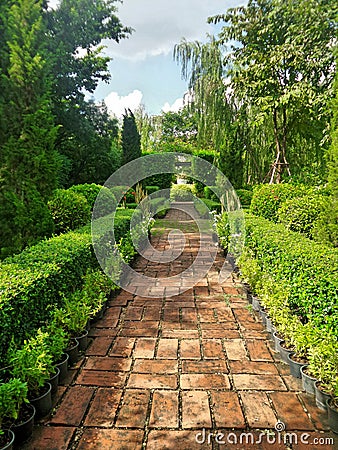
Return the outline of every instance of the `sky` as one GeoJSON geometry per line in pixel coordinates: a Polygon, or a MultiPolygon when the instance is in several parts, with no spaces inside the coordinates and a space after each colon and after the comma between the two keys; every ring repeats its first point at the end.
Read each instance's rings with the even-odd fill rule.
{"type": "MultiPolygon", "coordinates": [[[[180,67],[173,59],[173,47],[180,42],[183,37],[189,41],[205,41],[207,33],[214,34],[220,29],[207,23],[207,18],[213,15],[223,13],[230,7],[238,6],[245,2],[238,0],[124,0],[123,3],[116,2],[118,10],[116,14],[123,25],[131,27],[135,30],[128,39],[121,40],[119,44],[113,41],[103,41],[106,46],[105,53],[113,59],[108,66],[111,73],[111,79],[108,84],[101,82],[94,93],[95,101],[105,101],[110,112],[120,118],[126,107],[135,110],[142,103],[148,115],[158,114],[162,111],[176,110],[183,105],[183,97],[187,90],[187,82],[181,79],[180,67]]],[[[54,6],[58,0],[50,0],[50,5],[54,6]]]]}

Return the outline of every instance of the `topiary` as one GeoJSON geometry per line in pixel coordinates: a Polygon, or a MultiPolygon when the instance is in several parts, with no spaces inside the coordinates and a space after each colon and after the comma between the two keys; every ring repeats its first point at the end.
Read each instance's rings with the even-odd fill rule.
{"type": "Polygon", "coordinates": [[[101,186],[94,183],[90,183],[92,184],[80,184],[71,186],[68,190],[82,195],[85,197],[92,211],[96,199],[102,187],[101,186]]]}
{"type": "Polygon", "coordinates": [[[194,185],[184,184],[175,184],[171,187],[170,196],[171,200],[178,201],[193,201],[194,197],[197,193],[196,188],[194,185]]]}
{"type": "Polygon", "coordinates": [[[305,196],[286,200],[281,206],[278,211],[278,220],[288,229],[305,234],[308,238],[312,238],[312,232],[314,224],[324,207],[324,198],[319,195],[307,195],[305,196]]]}
{"type": "Polygon", "coordinates": [[[285,200],[309,194],[314,191],[313,190],[304,185],[294,185],[286,183],[284,184],[265,184],[254,187],[252,200],[250,207],[250,212],[257,216],[263,217],[274,222],[278,222],[278,209],[285,200]]]}
{"type": "Polygon", "coordinates": [[[250,190],[244,189],[236,189],[236,193],[241,203],[241,206],[245,208],[251,207],[250,206],[252,200],[253,194],[254,193],[250,190]]]}
{"type": "Polygon", "coordinates": [[[77,193],[70,190],[57,189],[53,197],[48,203],[48,208],[50,209],[55,225],[55,232],[59,234],[65,232],[78,228],[86,224],[90,221],[90,207],[86,199],[83,195],[77,193]]]}

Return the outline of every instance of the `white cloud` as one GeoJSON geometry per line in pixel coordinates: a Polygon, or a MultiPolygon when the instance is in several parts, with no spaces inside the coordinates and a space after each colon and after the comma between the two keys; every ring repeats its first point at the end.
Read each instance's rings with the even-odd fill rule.
{"type": "Polygon", "coordinates": [[[125,96],[119,96],[117,92],[112,92],[108,94],[104,100],[107,106],[109,112],[119,118],[121,118],[126,109],[130,109],[130,110],[134,111],[140,106],[143,96],[142,92],[138,90],[134,90],[134,91],[125,96]]]}
{"type": "Polygon", "coordinates": [[[179,43],[184,36],[188,41],[204,39],[206,34],[212,30],[211,25],[207,24],[207,17],[225,12],[227,8],[238,5],[239,0],[173,0],[169,2],[162,0],[126,0],[118,7],[117,16],[125,26],[130,26],[135,30],[128,39],[122,39],[119,44],[113,42],[105,41],[107,47],[106,51],[108,55],[131,60],[144,60],[148,57],[171,53],[175,44],[179,43]]]}
{"type": "Polygon", "coordinates": [[[165,112],[170,112],[168,111],[174,112],[178,112],[184,105],[184,100],[183,98],[179,98],[175,100],[175,101],[171,106],[167,101],[162,108],[162,111],[165,112]]]}

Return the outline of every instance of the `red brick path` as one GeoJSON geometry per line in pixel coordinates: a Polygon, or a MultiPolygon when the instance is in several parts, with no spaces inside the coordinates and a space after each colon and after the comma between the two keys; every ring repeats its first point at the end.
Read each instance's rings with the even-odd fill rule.
{"type": "MultiPolygon", "coordinates": [[[[313,398],[302,391],[301,383],[289,375],[288,366],[280,362],[259,319],[249,311],[244,288],[233,273],[231,280],[219,285],[217,273],[225,260],[220,254],[206,277],[192,289],[174,297],[166,296],[160,299],[146,298],[146,286],[142,286],[143,297],[122,291],[111,301],[103,319],[90,330],[92,341],[84,358],[71,370],[66,384],[59,387],[53,415],[36,425],[32,439],[21,448],[29,450],[115,450],[124,449],[171,450],[230,449],[243,450],[292,449],[296,450],[333,449],[332,445],[315,445],[315,438],[335,437],[327,431],[326,415],[316,408],[313,398]],[[267,437],[266,429],[273,429],[278,420],[285,424],[287,433],[295,430],[298,442],[288,446],[278,439],[284,434],[267,437]]],[[[198,235],[187,234],[188,244],[179,260],[165,266],[148,262],[140,256],[133,267],[149,275],[161,277],[181,270],[191,263],[198,248],[198,235]]],[[[164,236],[153,238],[153,246],[163,249],[168,244],[164,236]]],[[[177,213],[173,217],[183,219],[177,213]]]]}

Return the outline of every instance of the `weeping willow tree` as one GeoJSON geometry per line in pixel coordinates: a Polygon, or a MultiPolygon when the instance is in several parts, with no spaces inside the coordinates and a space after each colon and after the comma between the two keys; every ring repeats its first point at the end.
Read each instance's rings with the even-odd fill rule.
{"type": "Polygon", "coordinates": [[[209,18],[209,22],[224,24],[218,38],[210,37],[207,43],[181,41],[174,49],[174,58],[181,65],[183,78],[188,79],[192,97],[192,106],[198,113],[198,138],[202,145],[209,145],[219,152],[219,165],[235,185],[265,181],[280,182],[287,176],[299,177],[306,173],[325,173],[324,155],[328,144],[328,133],[330,118],[329,102],[333,95],[332,84],[335,70],[332,48],[335,42],[336,24],[334,19],[337,6],[333,0],[249,0],[247,6],[232,8],[224,14],[209,18]]]}
{"type": "Polygon", "coordinates": [[[197,41],[191,43],[184,40],[174,48],[174,58],[181,66],[182,77],[189,81],[189,88],[191,96],[190,107],[196,115],[198,132],[197,139],[199,147],[212,148],[217,153],[219,166],[235,186],[241,186],[243,181],[243,156],[242,129],[237,119],[240,108],[234,100],[225,75],[222,50],[214,38],[210,37],[209,42],[203,44],[197,41]]]}

